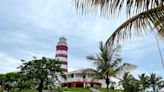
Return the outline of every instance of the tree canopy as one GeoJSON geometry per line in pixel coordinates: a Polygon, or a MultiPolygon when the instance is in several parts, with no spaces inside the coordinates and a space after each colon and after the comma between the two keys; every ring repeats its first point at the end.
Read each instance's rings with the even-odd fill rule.
{"type": "Polygon", "coordinates": [[[37,82],[38,84],[38,91],[41,92],[42,92],[42,88],[46,85],[43,84],[47,84],[49,82],[50,84],[50,82],[54,83],[54,82],[59,80],[59,77],[61,77],[65,78],[64,71],[61,67],[61,63],[58,60],[49,58],[43,57],[40,59],[38,59],[34,57],[34,59],[26,62],[25,60],[22,60],[23,64],[19,67],[21,70],[21,72],[20,73],[27,76],[29,79],[33,79],[32,80],[37,82]]]}

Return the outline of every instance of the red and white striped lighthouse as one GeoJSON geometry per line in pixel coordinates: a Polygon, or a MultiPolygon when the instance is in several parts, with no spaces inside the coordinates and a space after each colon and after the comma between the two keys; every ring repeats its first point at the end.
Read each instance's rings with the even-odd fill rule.
{"type": "Polygon", "coordinates": [[[68,68],[67,55],[67,51],[68,49],[66,41],[67,39],[63,36],[59,38],[59,41],[56,47],[56,59],[60,60],[62,63],[61,68],[63,68],[65,72],[68,72],[68,68]]]}

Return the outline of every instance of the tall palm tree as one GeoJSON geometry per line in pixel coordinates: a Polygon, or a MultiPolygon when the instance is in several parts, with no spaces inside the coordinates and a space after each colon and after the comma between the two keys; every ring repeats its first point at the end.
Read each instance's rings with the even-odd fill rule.
{"type": "Polygon", "coordinates": [[[163,83],[162,79],[163,78],[158,76],[154,73],[151,73],[150,76],[150,80],[149,78],[150,85],[153,89],[154,92],[158,91],[157,90],[157,88],[159,88],[161,84],[162,81],[163,83]]]}
{"type": "Polygon", "coordinates": [[[107,41],[107,43],[113,45],[113,44],[121,41],[122,40],[126,40],[126,39],[142,35],[153,30],[150,29],[154,28],[157,29],[157,32],[160,33],[161,37],[163,37],[164,39],[164,1],[162,0],[75,0],[75,4],[78,11],[78,12],[82,12],[83,14],[93,12],[99,12],[101,15],[106,16],[110,16],[112,17],[120,14],[120,13],[122,9],[124,13],[125,11],[127,15],[127,20],[120,25],[109,38],[107,41]]]}
{"type": "Polygon", "coordinates": [[[118,77],[116,76],[120,74],[124,71],[128,71],[126,69],[136,68],[134,67],[136,66],[126,63],[122,64],[121,62],[122,60],[120,56],[120,48],[122,47],[118,46],[117,47],[113,49],[102,44],[104,43],[100,42],[100,53],[96,54],[96,56],[87,56],[87,59],[93,61],[94,66],[95,65],[97,71],[96,75],[97,73],[97,78],[101,78],[106,80],[105,81],[107,86],[106,89],[107,87],[107,91],[109,91],[109,87],[108,87],[110,83],[110,78],[113,77],[118,77]]]}
{"type": "Polygon", "coordinates": [[[139,76],[139,82],[141,86],[142,90],[142,92],[145,92],[146,88],[149,88],[149,77],[145,75],[145,73],[144,73],[140,75],[139,76]]]}

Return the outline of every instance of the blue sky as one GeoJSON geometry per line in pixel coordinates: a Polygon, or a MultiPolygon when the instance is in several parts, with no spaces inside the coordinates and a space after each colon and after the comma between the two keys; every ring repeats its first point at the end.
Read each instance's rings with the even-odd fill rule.
{"type": "MultiPolygon", "coordinates": [[[[75,10],[74,3],[70,0],[29,0],[25,1],[19,0],[0,0],[0,73],[12,72],[17,70],[16,68],[21,64],[20,60],[23,59],[27,60],[32,59],[33,56],[41,57],[42,56],[50,57],[54,58],[55,54],[55,47],[58,41],[58,38],[64,35],[67,39],[69,50],[68,60],[69,64],[69,70],[81,69],[86,68],[93,67],[91,63],[87,59],[86,61],[86,56],[95,54],[99,48],[99,41],[105,42],[112,33],[122,22],[126,20],[125,15],[122,15],[117,18],[107,19],[102,18],[98,16],[84,15],[77,14],[75,10]]],[[[153,72],[164,76],[164,69],[162,67],[154,35],[150,33],[147,36],[127,41],[122,44],[122,52],[123,62],[128,62],[134,64],[138,66],[136,70],[132,72],[137,75],[144,72],[149,73],[153,72]]],[[[163,57],[164,55],[164,45],[161,39],[160,45],[162,52],[163,57]]]]}

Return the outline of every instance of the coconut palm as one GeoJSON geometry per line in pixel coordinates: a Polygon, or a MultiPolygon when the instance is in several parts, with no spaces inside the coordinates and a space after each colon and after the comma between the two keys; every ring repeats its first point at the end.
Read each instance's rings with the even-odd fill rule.
{"type": "Polygon", "coordinates": [[[121,48],[122,47],[118,46],[117,47],[113,49],[102,44],[104,43],[100,42],[100,53],[96,54],[96,56],[87,56],[87,59],[93,61],[94,66],[95,65],[97,73],[95,74],[98,76],[95,76],[99,79],[102,78],[100,79],[105,79],[105,80],[107,87],[107,91],[109,91],[108,85],[109,87],[111,77],[116,77],[122,73],[123,71],[127,71],[127,69],[135,68],[135,66],[127,63],[122,64],[121,62],[122,60],[120,56],[120,52],[119,54],[121,48]]]}
{"type": "Polygon", "coordinates": [[[157,29],[158,33],[164,38],[164,1],[162,0],[75,0],[75,3],[77,10],[83,13],[94,12],[99,12],[101,15],[106,16],[110,16],[112,17],[120,14],[121,10],[123,10],[123,12],[126,12],[127,16],[128,19],[119,26],[109,38],[106,42],[113,45],[115,42],[119,42],[122,40],[142,35],[146,33],[146,32],[153,31],[150,29],[154,28],[157,29]]]}
{"type": "Polygon", "coordinates": [[[140,92],[140,90],[139,81],[133,77],[134,76],[129,73],[130,72],[125,72],[127,73],[124,73],[123,77],[121,78],[119,83],[121,84],[124,89],[125,92],[140,92]]]}
{"type": "Polygon", "coordinates": [[[162,82],[163,82],[162,79],[163,78],[158,76],[154,73],[151,73],[150,76],[150,80],[149,78],[150,85],[153,89],[154,92],[155,92],[158,90],[156,89],[160,87],[162,82]]]}
{"type": "Polygon", "coordinates": [[[149,88],[149,77],[145,75],[145,73],[144,73],[140,75],[139,76],[139,82],[141,86],[142,92],[145,92],[146,88],[149,88]]]}

